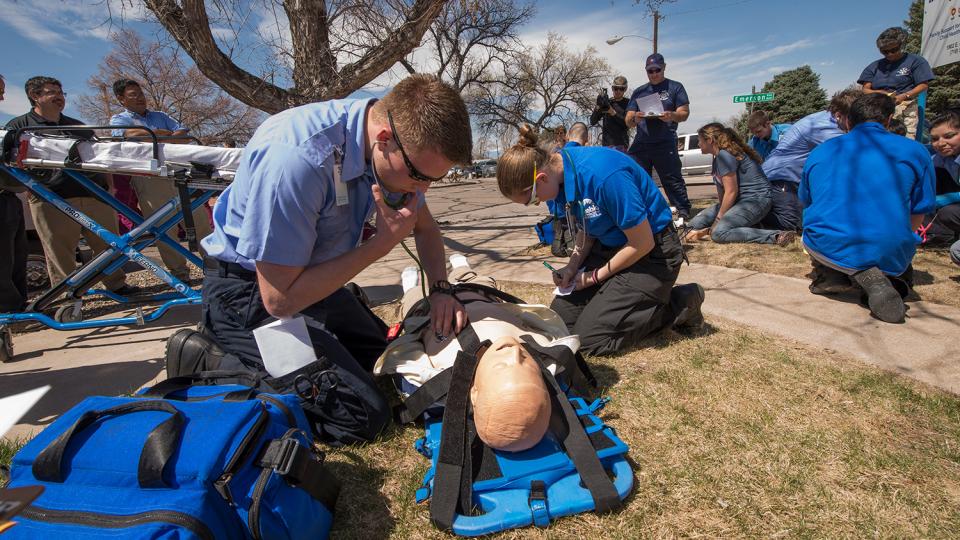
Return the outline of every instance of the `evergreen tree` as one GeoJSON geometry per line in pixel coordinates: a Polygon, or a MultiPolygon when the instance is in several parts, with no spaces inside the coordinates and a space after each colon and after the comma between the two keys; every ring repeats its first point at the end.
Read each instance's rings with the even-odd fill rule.
{"type": "Polygon", "coordinates": [[[754,104],[753,110],[760,110],[765,111],[774,123],[792,123],[807,115],[824,110],[828,104],[826,92],[820,85],[820,75],[814,72],[808,64],[794,69],[777,74],[768,82],[763,85],[762,92],[772,92],[776,93],[774,101],[770,102],[754,104]]]}
{"type": "MultiPolygon", "coordinates": [[[[940,67],[934,69],[935,80],[930,83],[927,99],[926,118],[929,120],[951,107],[960,107],[960,61],[940,67]]],[[[921,45],[923,21],[923,0],[914,0],[910,6],[907,19],[904,24],[909,34],[906,50],[919,55],[921,45]]]]}

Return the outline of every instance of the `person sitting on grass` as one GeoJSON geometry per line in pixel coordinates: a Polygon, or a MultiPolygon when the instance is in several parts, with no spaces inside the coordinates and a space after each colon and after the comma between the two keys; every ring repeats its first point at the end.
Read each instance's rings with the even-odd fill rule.
{"type": "Polygon", "coordinates": [[[700,148],[703,154],[713,154],[712,175],[717,189],[719,202],[697,214],[690,222],[691,231],[684,237],[689,241],[698,241],[709,237],[719,243],[763,243],[784,246],[794,242],[795,232],[753,228],[770,210],[772,203],[772,188],[760,166],[762,159],[754,149],[744,143],[735,131],[718,123],[709,123],[698,130],[700,148]]]}
{"type": "Polygon", "coordinates": [[[925,228],[928,240],[933,242],[952,243],[951,258],[956,264],[960,264],[960,240],[956,240],[960,232],[960,110],[951,110],[934,118],[931,124],[930,134],[931,144],[937,153],[933,156],[936,178],[936,211],[927,221],[925,228]]]}
{"type": "Polygon", "coordinates": [[[920,143],[886,131],[895,108],[893,98],[875,92],[861,96],[852,103],[848,117],[850,132],[825,142],[811,153],[804,167],[798,196],[805,207],[803,244],[813,261],[814,273],[810,290],[815,294],[832,294],[844,292],[854,284],[862,290],[871,313],[884,322],[903,323],[906,309],[902,299],[910,292],[913,259],[917,238],[914,232],[935,206],[935,180],[933,163],[927,150],[920,143]]]}

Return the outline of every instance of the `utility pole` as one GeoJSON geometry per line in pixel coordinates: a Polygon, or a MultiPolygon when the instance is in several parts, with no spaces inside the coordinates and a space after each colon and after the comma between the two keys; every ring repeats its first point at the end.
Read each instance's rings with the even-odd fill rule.
{"type": "MultiPolygon", "coordinates": [[[[748,114],[752,114],[753,110],[753,102],[749,102],[751,103],[748,103],[748,114]]],[[[755,85],[752,85],[751,95],[756,93],[756,89],[755,85]]]]}
{"type": "Polygon", "coordinates": [[[653,41],[652,39],[653,47],[653,52],[655,55],[658,51],[658,23],[661,17],[658,10],[654,9],[652,13],[653,15],[653,41]]]}

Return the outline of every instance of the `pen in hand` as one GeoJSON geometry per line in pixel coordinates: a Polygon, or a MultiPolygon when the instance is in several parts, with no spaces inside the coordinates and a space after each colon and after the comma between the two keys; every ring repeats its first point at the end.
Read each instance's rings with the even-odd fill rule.
{"type": "Polygon", "coordinates": [[[562,277],[561,276],[560,272],[547,262],[542,260],[542,264],[548,269],[552,271],[554,275],[558,278],[562,277]]]}

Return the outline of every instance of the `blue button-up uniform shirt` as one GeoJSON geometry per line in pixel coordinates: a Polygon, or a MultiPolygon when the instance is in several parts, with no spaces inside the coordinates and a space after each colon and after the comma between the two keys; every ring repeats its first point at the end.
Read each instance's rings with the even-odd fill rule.
{"type": "Polygon", "coordinates": [[[237,263],[250,270],[255,270],[255,260],[290,266],[311,266],[334,258],[355,248],[361,240],[363,223],[371,217],[375,209],[371,188],[375,180],[364,151],[364,124],[368,106],[373,100],[335,100],[296,107],[271,116],[257,130],[245,148],[234,182],[222,193],[213,211],[215,226],[213,234],[203,239],[202,246],[209,255],[226,262],[237,263]]]}
{"type": "Polygon", "coordinates": [[[836,121],[829,111],[821,111],[802,118],[781,136],[775,149],[767,156],[762,165],[763,171],[770,181],[787,181],[799,183],[805,162],[811,151],[823,142],[843,134],[836,121]]]}
{"type": "Polygon", "coordinates": [[[754,136],[749,139],[749,145],[765,160],[769,155],[777,146],[781,136],[793,125],[791,124],[771,124],[771,133],[769,139],[764,139],[754,136]]]}
{"type": "MultiPolygon", "coordinates": [[[[162,129],[171,131],[190,130],[180,124],[165,113],[158,111],[147,110],[144,115],[140,115],[134,112],[127,110],[121,112],[112,116],[110,120],[110,126],[141,126],[152,129],[162,129]]],[[[112,131],[112,135],[118,137],[124,136],[125,130],[117,129],[112,131]]]]}
{"type": "Polygon", "coordinates": [[[604,147],[563,148],[564,185],[554,202],[562,209],[569,200],[574,218],[587,233],[608,247],[622,247],[628,240],[623,231],[634,227],[647,220],[654,235],[669,226],[672,220],[669,205],[649,175],[629,156],[619,151],[604,147]]]}
{"type": "Polygon", "coordinates": [[[911,215],[930,213],[935,207],[935,177],[932,159],[925,148],[917,142],[889,132],[878,122],[866,122],[855,127],[850,133],[827,142],[812,152],[806,162],[798,195],[805,208],[803,216],[803,244],[840,267],[860,271],[875,266],[888,275],[899,275],[904,272],[915,254],[916,238],[911,225],[911,215]]]}

